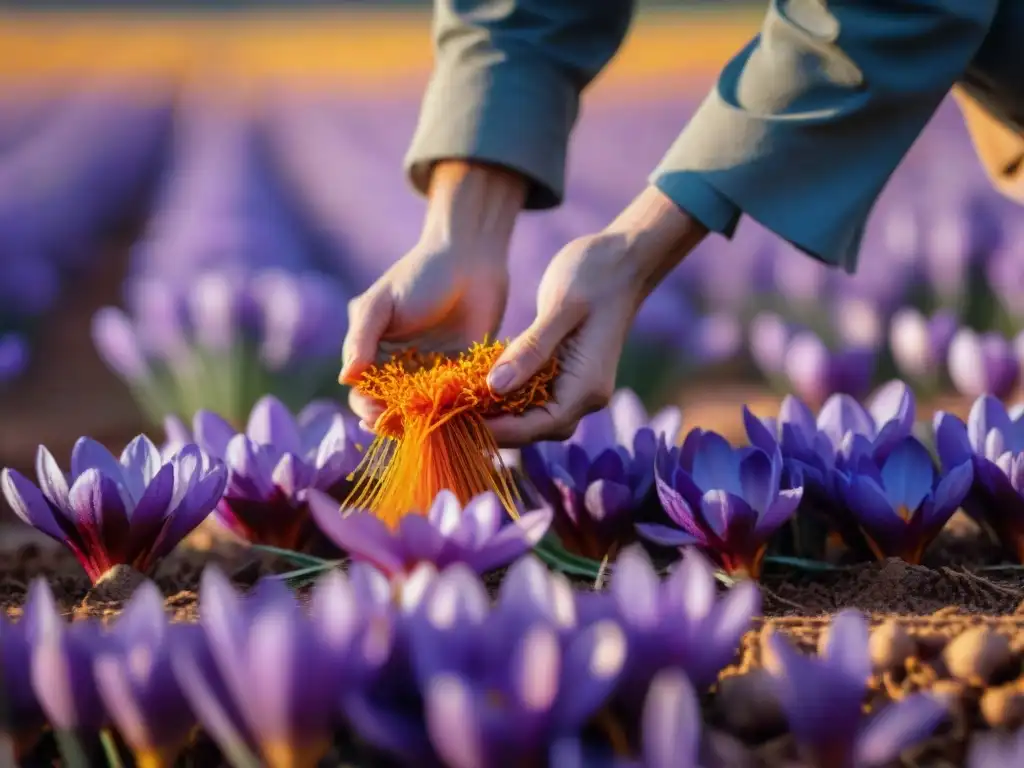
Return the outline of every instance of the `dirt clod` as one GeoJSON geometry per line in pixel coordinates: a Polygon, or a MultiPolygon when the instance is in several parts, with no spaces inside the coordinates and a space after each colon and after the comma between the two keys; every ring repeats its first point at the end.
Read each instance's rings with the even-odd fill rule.
{"type": "Polygon", "coordinates": [[[1011,652],[1009,643],[1005,636],[996,633],[984,626],[970,628],[948,643],[942,654],[942,659],[951,676],[961,681],[972,685],[983,686],[991,680],[997,671],[1011,660],[1011,652]]]}

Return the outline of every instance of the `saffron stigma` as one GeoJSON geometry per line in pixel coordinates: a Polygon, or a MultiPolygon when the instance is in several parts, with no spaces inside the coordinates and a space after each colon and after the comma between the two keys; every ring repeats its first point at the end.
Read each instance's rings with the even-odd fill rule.
{"type": "Polygon", "coordinates": [[[393,527],[407,514],[425,514],[439,490],[451,490],[463,504],[484,491],[494,491],[512,517],[516,517],[519,494],[511,472],[502,462],[497,445],[484,420],[507,414],[517,415],[550,401],[552,385],[558,370],[557,360],[552,360],[520,389],[504,396],[491,392],[486,377],[506,347],[502,342],[478,343],[456,357],[406,351],[387,362],[364,371],[355,390],[381,403],[385,409],[375,425],[377,436],[354,474],[359,478],[342,507],[372,512],[393,527]]]}

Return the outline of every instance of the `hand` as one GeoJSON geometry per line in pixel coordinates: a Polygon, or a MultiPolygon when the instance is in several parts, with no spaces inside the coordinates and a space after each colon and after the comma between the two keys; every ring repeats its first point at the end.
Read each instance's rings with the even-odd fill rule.
{"type": "Polygon", "coordinates": [[[616,371],[630,326],[644,299],[674,266],[706,235],[707,230],[677,207],[657,189],[650,186],[603,232],[573,240],[554,257],[544,274],[538,292],[538,314],[531,326],[510,344],[489,375],[489,385],[500,394],[520,387],[557,353],[562,365],[550,405],[516,416],[504,416],[487,422],[496,440],[503,447],[517,447],[537,440],[569,438],[582,417],[605,406],[614,390],[616,371]]]}
{"type": "MultiPolygon", "coordinates": [[[[459,162],[441,163],[434,171],[426,220],[420,241],[381,276],[370,288],[349,304],[349,329],[344,344],[341,380],[351,385],[371,365],[409,347],[425,352],[457,352],[497,331],[506,307],[509,281],[507,254],[514,220],[525,199],[525,180],[505,170],[459,162]]],[[[382,410],[380,404],[352,390],[349,404],[370,429],[382,410]]]]}

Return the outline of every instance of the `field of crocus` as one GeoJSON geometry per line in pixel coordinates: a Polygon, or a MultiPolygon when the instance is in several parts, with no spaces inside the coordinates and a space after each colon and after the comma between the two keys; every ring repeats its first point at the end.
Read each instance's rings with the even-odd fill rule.
{"type": "MultiPolygon", "coordinates": [[[[0,465],[0,591],[0,766],[544,768],[681,768],[937,766],[1000,768],[1024,763],[1024,405],[1018,408],[1024,332],[1022,212],[989,189],[953,105],[944,104],[875,207],[856,277],[826,271],[748,220],[732,242],[709,240],[643,305],[610,407],[586,417],[570,440],[498,451],[483,418],[542,405],[551,395],[552,366],[520,393],[496,399],[482,381],[500,343],[472,347],[461,360],[405,357],[371,372],[359,386],[389,406],[375,436],[347,412],[336,378],[348,302],[417,238],[423,209],[399,171],[418,111],[416,88],[344,87],[295,76],[243,81],[159,76],[17,77],[0,76],[0,465]]],[[[600,227],[633,195],[697,102],[650,63],[679,60],[677,41],[650,24],[637,32],[642,61],[586,102],[571,154],[568,201],[556,212],[523,216],[512,245],[515,282],[501,339],[527,325],[544,263],[567,239],[600,227]]],[[[42,48],[46,56],[131,58],[141,49],[169,52],[139,29],[144,44],[42,48]]],[[[21,65],[35,33],[0,25],[0,42],[21,65]]],[[[370,35],[356,30],[338,48],[371,55],[370,35]]],[[[224,59],[237,65],[251,45],[239,38],[224,59]]]]}

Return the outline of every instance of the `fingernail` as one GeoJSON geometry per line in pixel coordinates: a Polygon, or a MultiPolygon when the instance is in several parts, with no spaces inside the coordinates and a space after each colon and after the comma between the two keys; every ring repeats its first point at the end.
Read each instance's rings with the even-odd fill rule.
{"type": "Polygon", "coordinates": [[[515,374],[514,370],[510,364],[505,363],[498,366],[489,373],[488,380],[488,385],[494,391],[500,393],[511,384],[515,374]]]}

